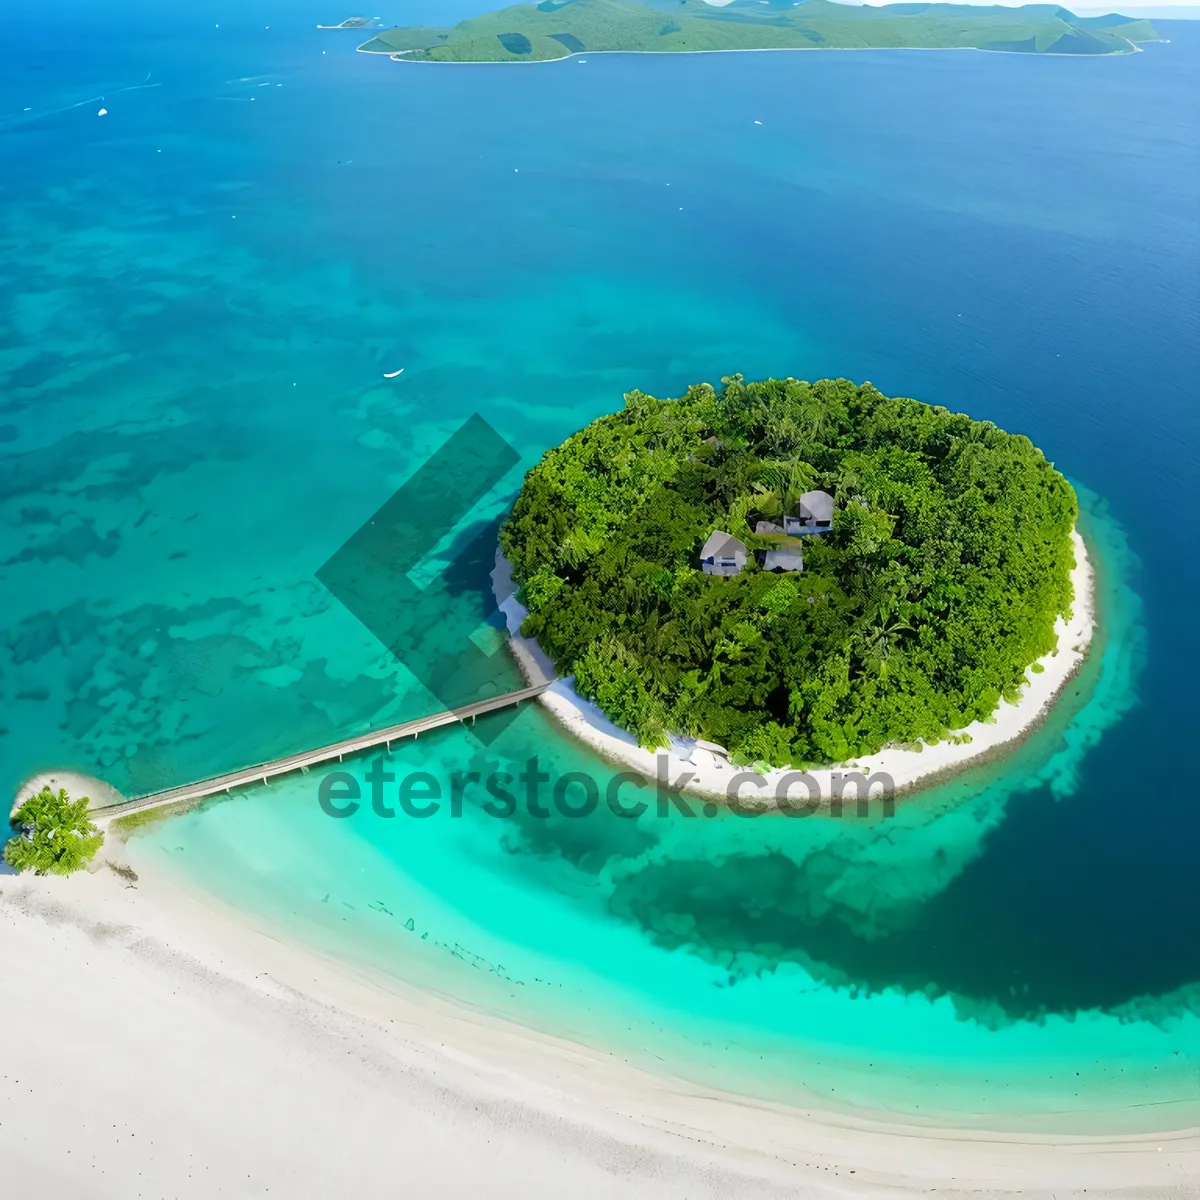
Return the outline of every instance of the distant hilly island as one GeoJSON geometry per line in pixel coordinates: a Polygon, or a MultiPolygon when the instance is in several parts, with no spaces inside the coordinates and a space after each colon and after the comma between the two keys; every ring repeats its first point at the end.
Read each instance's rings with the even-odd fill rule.
{"type": "Polygon", "coordinates": [[[537,4],[519,4],[461,22],[452,28],[417,27],[388,29],[358,48],[364,52],[386,54],[399,59],[438,62],[525,62],[561,59],[574,54],[602,52],[689,52],[783,49],[958,48],[1005,52],[1095,55],[1135,52],[1138,42],[1157,40],[1151,21],[1112,14],[1082,18],[1064,7],[1047,4],[1012,7],[902,2],[878,7],[839,4],[826,0],[736,0],[718,7],[703,0],[545,0],[537,4]]]}

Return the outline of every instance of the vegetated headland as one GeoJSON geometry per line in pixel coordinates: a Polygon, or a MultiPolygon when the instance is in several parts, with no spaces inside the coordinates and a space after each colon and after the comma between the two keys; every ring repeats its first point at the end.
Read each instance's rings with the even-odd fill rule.
{"type": "Polygon", "coordinates": [[[505,609],[514,632],[548,656],[561,679],[541,699],[590,744],[653,774],[660,747],[698,768],[703,792],[723,791],[732,765],[764,774],[814,769],[827,796],[831,763],[890,774],[898,788],[955,767],[1016,739],[1035,722],[1082,662],[1093,632],[1092,575],[1076,525],[1075,491],[1028,438],[941,408],[839,380],[746,382],[733,375],[719,392],[705,383],[670,401],[631,392],[622,411],[597,420],[551,451],[530,471],[500,541],[520,592],[505,609]]]}
{"type": "Polygon", "coordinates": [[[1019,53],[1090,55],[1132,53],[1139,43],[1158,39],[1151,22],[1115,14],[1082,18],[1062,6],[1041,4],[1018,7],[903,3],[880,6],[854,6],[823,0],[802,0],[801,4],[770,0],[735,0],[719,7],[702,0],[545,0],[537,4],[518,4],[463,21],[452,28],[416,27],[385,29],[358,49],[408,61],[443,62],[527,62],[556,60],[583,53],[616,52],[690,53],[744,50],[825,49],[971,49],[1019,53]]]}

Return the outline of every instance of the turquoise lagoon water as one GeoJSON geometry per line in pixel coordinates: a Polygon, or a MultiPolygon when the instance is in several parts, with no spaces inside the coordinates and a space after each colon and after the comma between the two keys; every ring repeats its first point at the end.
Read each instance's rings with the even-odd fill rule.
{"type": "MultiPolygon", "coordinates": [[[[468,792],[461,819],[326,818],[311,775],[203,808],[140,839],[138,850],[299,937],[430,987],[687,1074],[762,1094],[991,1121],[1142,1127],[1194,1124],[1200,1087],[1200,906],[1196,902],[1197,789],[1188,753],[1195,724],[1197,208],[1196,35],[1184,22],[1163,27],[1172,42],[1116,61],[906,53],[594,58],[526,69],[405,67],[351,53],[355,37],[312,28],[338,16],[305,3],[214,3],[180,14],[124,0],[101,19],[73,2],[49,19],[16,4],[0,52],[0,381],[1,762],[6,786],[50,765],[90,771],[136,794],[438,707],[313,578],[321,563],[474,411],[522,453],[524,465],[635,386],[662,394],[728,373],[847,376],[971,412],[1032,436],[1081,487],[1104,584],[1105,641],[1069,697],[1017,754],[904,804],[893,821],[491,819],[468,792]]],[[[609,769],[530,711],[486,744],[453,730],[398,750],[389,769],[449,771],[529,757],[606,774],[609,769]]],[[[439,597],[447,640],[479,625],[484,563],[462,558],[439,597]]],[[[479,521],[500,514],[520,478],[515,470],[478,509],[479,521]]],[[[469,11],[428,0],[403,19],[445,22],[469,11]]]]}

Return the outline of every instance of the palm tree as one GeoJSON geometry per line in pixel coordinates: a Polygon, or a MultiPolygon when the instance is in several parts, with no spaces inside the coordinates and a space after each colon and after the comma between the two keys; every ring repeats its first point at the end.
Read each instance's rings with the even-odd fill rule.
{"type": "Polygon", "coordinates": [[[831,481],[838,495],[840,502],[844,503],[853,498],[860,497],[863,484],[860,476],[852,467],[843,465],[836,473],[831,481]]]}
{"type": "Polygon", "coordinates": [[[793,512],[800,496],[813,488],[817,478],[815,470],[808,463],[798,459],[791,461],[785,492],[782,498],[783,512],[793,512]]]}
{"type": "Polygon", "coordinates": [[[803,405],[801,418],[804,432],[803,440],[808,443],[820,441],[827,428],[829,421],[826,407],[819,397],[813,396],[803,405]]]}
{"type": "Polygon", "coordinates": [[[865,667],[884,677],[903,655],[903,634],[914,632],[914,627],[903,619],[897,606],[875,608],[864,627],[858,633],[855,640],[855,648],[865,667]]]}
{"type": "Polygon", "coordinates": [[[773,458],[785,458],[790,456],[804,441],[804,432],[800,424],[790,415],[786,414],[781,416],[768,418],[765,426],[763,444],[768,455],[773,458]]]}

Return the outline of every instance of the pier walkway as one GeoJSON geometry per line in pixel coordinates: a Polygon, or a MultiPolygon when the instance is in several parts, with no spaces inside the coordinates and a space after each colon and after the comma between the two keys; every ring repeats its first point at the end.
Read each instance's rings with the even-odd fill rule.
{"type": "Polygon", "coordinates": [[[380,746],[390,749],[392,743],[441,727],[474,719],[478,716],[519,705],[522,701],[536,698],[551,685],[548,681],[458,708],[445,711],[366,733],[309,751],[302,752],[199,781],[153,793],[119,803],[91,809],[91,814],[104,820],[165,805],[204,798],[247,785],[268,784],[270,779],[335,760],[380,746]]]}

